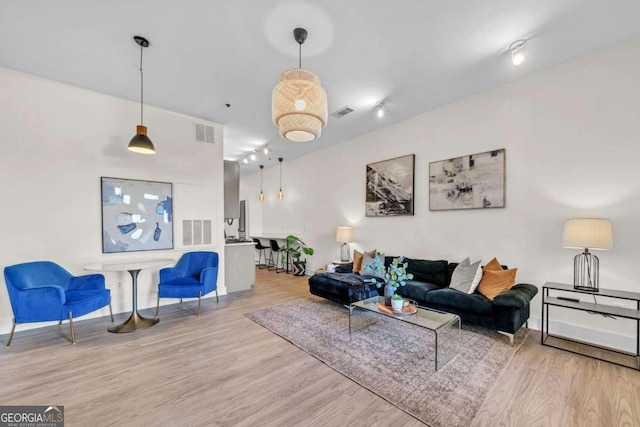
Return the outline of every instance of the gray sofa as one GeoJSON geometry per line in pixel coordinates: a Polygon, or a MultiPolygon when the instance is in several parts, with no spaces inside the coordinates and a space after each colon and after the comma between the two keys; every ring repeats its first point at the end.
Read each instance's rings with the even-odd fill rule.
{"type": "MultiPolygon", "coordinates": [[[[464,323],[476,324],[496,330],[509,336],[512,342],[514,334],[527,322],[530,315],[530,302],[538,291],[537,287],[524,283],[517,284],[508,291],[501,294],[491,301],[477,291],[471,294],[466,294],[449,287],[453,271],[458,264],[442,260],[404,259],[408,263],[407,272],[414,275],[413,280],[407,281],[406,285],[398,288],[397,293],[406,298],[414,300],[421,306],[452,313],[459,315],[464,323]]],[[[382,289],[371,283],[365,281],[369,276],[347,272],[345,273],[319,273],[309,279],[310,293],[345,305],[368,297],[382,294],[382,289]]],[[[385,265],[389,265],[394,257],[385,257],[385,265]]]]}

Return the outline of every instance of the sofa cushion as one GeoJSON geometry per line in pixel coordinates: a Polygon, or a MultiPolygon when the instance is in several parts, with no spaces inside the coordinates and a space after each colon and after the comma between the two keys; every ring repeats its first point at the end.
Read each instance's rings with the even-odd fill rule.
{"type": "Polygon", "coordinates": [[[438,289],[442,289],[435,285],[428,283],[424,282],[420,282],[413,280],[407,280],[405,286],[401,286],[397,289],[396,293],[404,297],[409,298],[415,300],[419,303],[426,301],[426,293],[438,289]]]}
{"type": "Polygon", "coordinates": [[[448,264],[447,260],[426,260],[405,258],[405,260],[408,264],[407,269],[407,273],[411,273],[414,275],[413,279],[414,281],[430,283],[439,287],[446,287],[448,283],[448,276],[447,272],[448,264]]]}
{"type": "Polygon", "coordinates": [[[433,305],[447,312],[447,308],[491,316],[493,305],[491,301],[484,296],[478,293],[471,294],[467,294],[451,288],[445,288],[431,291],[426,294],[425,299],[429,306],[433,305]]]}

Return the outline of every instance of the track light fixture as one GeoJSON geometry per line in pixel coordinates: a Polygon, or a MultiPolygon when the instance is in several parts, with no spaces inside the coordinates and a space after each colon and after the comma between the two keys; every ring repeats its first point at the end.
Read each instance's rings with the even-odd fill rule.
{"type": "Polygon", "coordinates": [[[511,52],[512,58],[512,63],[517,66],[523,63],[525,59],[525,51],[524,47],[526,43],[526,40],[522,39],[516,41],[511,44],[509,48],[511,52]]]}
{"type": "Polygon", "coordinates": [[[140,104],[141,114],[140,125],[137,126],[137,134],[129,141],[128,150],[138,153],[145,154],[155,154],[155,148],[152,142],[147,135],[147,128],[143,124],[143,72],[142,61],[144,48],[149,47],[149,41],[143,37],[139,36],[134,36],[134,40],[140,47],[140,73],[141,87],[140,104]]]}
{"type": "Polygon", "coordinates": [[[386,114],[386,112],[383,107],[384,105],[384,103],[383,102],[379,102],[376,106],[376,114],[378,118],[383,118],[386,114]]]}
{"type": "Polygon", "coordinates": [[[266,155],[268,155],[270,152],[268,144],[263,148],[263,153],[266,155]]]}
{"type": "Polygon", "coordinates": [[[250,155],[249,157],[251,161],[255,161],[256,159],[256,152],[254,149],[253,151],[250,155]]]}

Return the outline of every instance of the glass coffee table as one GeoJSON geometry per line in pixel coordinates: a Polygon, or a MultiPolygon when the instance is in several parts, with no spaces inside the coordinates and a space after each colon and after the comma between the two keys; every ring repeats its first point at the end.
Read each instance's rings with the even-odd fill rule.
{"type": "Polygon", "coordinates": [[[458,353],[458,349],[460,337],[461,320],[459,316],[454,314],[439,311],[418,306],[415,314],[405,314],[389,313],[380,309],[378,303],[384,304],[384,297],[379,296],[351,303],[349,306],[349,333],[356,329],[358,321],[356,318],[360,317],[357,313],[363,314],[374,313],[374,316],[387,316],[402,322],[412,324],[433,332],[435,336],[435,370],[438,371],[458,353]]]}

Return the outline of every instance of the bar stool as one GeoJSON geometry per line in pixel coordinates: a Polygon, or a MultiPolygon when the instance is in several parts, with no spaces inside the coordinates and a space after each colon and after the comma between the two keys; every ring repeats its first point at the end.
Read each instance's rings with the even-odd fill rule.
{"type": "Polygon", "coordinates": [[[259,252],[259,257],[257,265],[259,269],[261,269],[265,267],[268,267],[267,262],[266,249],[270,249],[269,248],[268,246],[264,246],[259,239],[254,237],[255,238],[252,238],[255,244],[255,250],[256,248],[259,252]],[[264,263],[261,263],[260,259],[261,261],[263,254],[264,256],[264,263]]]}
{"type": "Polygon", "coordinates": [[[273,266],[277,274],[285,270],[284,267],[284,261],[281,254],[285,249],[284,247],[280,247],[277,241],[273,239],[270,239],[270,247],[271,251],[270,252],[268,270],[272,270],[273,266]],[[278,271],[279,267],[278,266],[279,262],[281,264],[280,271],[278,271]],[[274,263],[274,254],[276,258],[274,263]]]}

